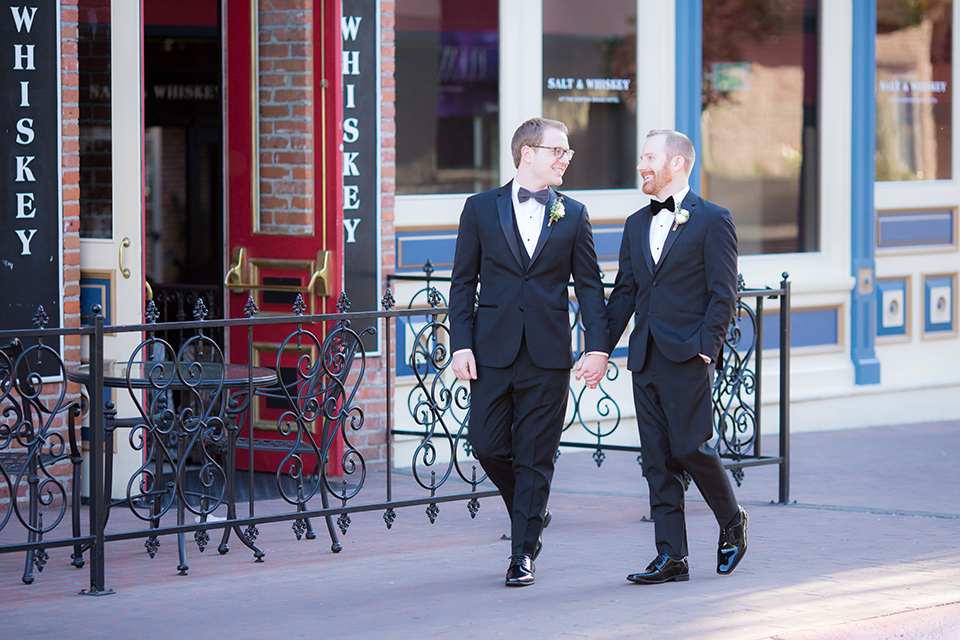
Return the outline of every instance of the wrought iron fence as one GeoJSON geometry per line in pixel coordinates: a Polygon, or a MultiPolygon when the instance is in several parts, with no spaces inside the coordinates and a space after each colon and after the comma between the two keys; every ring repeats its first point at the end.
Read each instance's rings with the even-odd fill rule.
{"type": "MultiPolygon", "coordinates": [[[[393,475],[393,450],[387,442],[385,482],[370,482],[368,451],[357,442],[370,429],[359,396],[362,389],[384,380],[370,375],[370,357],[361,346],[361,338],[382,322],[386,325],[385,362],[393,362],[391,335],[394,322],[421,312],[392,309],[392,294],[387,291],[382,312],[348,313],[349,303],[343,295],[336,314],[304,315],[305,305],[299,297],[290,317],[258,317],[252,298],[247,305],[247,319],[207,320],[205,306],[198,301],[192,321],[157,323],[157,306],[149,304],[144,325],[105,326],[97,309],[91,326],[74,329],[47,329],[41,315],[34,330],[0,331],[0,345],[12,344],[0,354],[0,501],[0,553],[26,553],[25,583],[44,567],[52,549],[73,547],[72,564],[90,569],[90,595],[108,594],[105,563],[113,542],[142,538],[147,555],[156,556],[163,538],[176,537],[180,573],[188,572],[186,535],[202,553],[211,543],[211,535],[220,534],[217,550],[226,554],[233,534],[262,562],[264,552],[257,544],[260,525],[287,521],[297,539],[317,537],[310,521],[325,518],[333,552],[341,550],[338,536],[347,533],[352,513],[382,511],[386,528],[392,528],[400,508],[422,506],[431,523],[438,517],[441,503],[463,501],[475,517],[481,500],[498,492],[479,489],[484,478],[477,464],[452,466],[431,455],[446,437],[448,449],[460,448],[455,435],[438,431],[426,436],[407,476],[393,475]],[[253,331],[262,325],[287,325],[274,368],[255,366],[253,331]],[[67,381],[81,382],[88,391],[89,454],[83,463],[76,437],[78,404],[67,392],[67,381]],[[267,453],[279,459],[273,472],[273,501],[259,506],[254,495],[254,456],[267,453]],[[124,361],[104,363],[104,340],[106,334],[136,334],[140,341],[124,361]],[[230,363],[211,333],[230,329],[246,333],[246,360],[230,363]],[[67,367],[57,347],[64,336],[78,335],[88,343],[88,363],[67,367]],[[123,440],[138,455],[138,468],[122,479],[114,455],[113,439],[123,440]],[[273,438],[257,437],[252,428],[256,411],[271,402],[273,438]],[[125,416],[111,398],[111,388],[128,399],[135,409],[125,416]],[[79,494],[81,471],[90,484],[88,505],[83,506],[79,494]],[[250,490],[245,510],[238,499],[238,487],[249,482],[250,490]],[[56,474],[51,465],[67,465],[71,472],[56,474]],[[286,360],[296,363],[281,373],[279,363],[286,360]],[[38,345],[16,351],[13,347],[32,341],[38,345]],[[185,336],[176,346],[166,337],[185,336]],[[114,496],[113,485],[126,487],[114,496]]],[[[447,358],[440,349],[427,354],[427,368],[439,366],[447,358]]],[[[437,393],[436,380],[426,375],[419,380],[426,394],[437,393]]],[[[384,393],[389,400],[393,376],[388,365],[384,393]]],[[[436,408],[423,405],[422,415],[429,416],[436,408]]],[[[430,330],[445,331],[438,322],[430,330]]]]}
{"type": "MultiPolygon", "coordinates": [[[[187,534],[202,553],[219,533],[218,551],[226,554],[233,534],[262,562],[264,553],[257,543],[260,525],[288,521],[297,539],[316,537],[311,521],[323,517],[334,552],[354,512],[381,512],[386,528],[392,528],[400,508],[421,506],[432,523],[445,502],[464,502],[474,517],[482,499],[498,493],[480,489],[484,477],[469,447],[469,392],[451,373],[446,307],[441,293],[429,281],[407,309],[397,309],[389,287],[378,312],[351,313],[343,295],[336,314],[304,315],[305,306],[299,297],[291,316],[260,318],[251,298],[245,318],[209,321],[204,303],[197,303],[192,321],[158,323],[156,305],[148,305],[145,324],[106,327],[98,310],[90,327],[48,329],[41,309],[34,328],[0,333],[0,553],[25,553],[24,583],[32,581],[56,549],[71,549],[70,564],[90,570],[89,595],[108,594],[105,563],[113,542],[142,538],[147,555],[156,556],[162,538],[176,537],[180,572],[187,572],[187,534]],[[386,407],[393,408],[395,388],[405,388],[407,411],[387,409],[385,482],[371,483],[370,464],[357,438],[370,431],[359,397],[362,390],[385,379],[386,407]],[[255,366],[254,328],[265,325],[287,325],[274,368],[255,366]],[[254,455],[271,454],[277,457],[270,508],[259,507],[254,496],[254,455]],[[82,382],[88,392],[89,454],[84,462],[77,439],[78,398],[68,392],[67,380],[82,382]],[[375,378],[360,339],[383,322],[385,378],[375,378]],[[119,481],[125,490],[114,496],[116,467],[111,444],[120,438],[140,457],[137,469],[119,481]],[[104,335],[135,334],[140,341],[124,361],[104,364],[104,335]],[[213,334],[228,330],[246,332],[246,357],[229,363],[213,334]],[[67,367],[59,347],[67,335],[88,342],[87,364],[67,367]],[[393,436],[414,437],[410,472],[397,479],[393,436]],[[257,437],[252,428],[258,408],[272,402],[274,438],[257,437]],[[135,409],[125,416],[111,398],[111,388],[128,399],[135,409]],[[88,504],[82,505],[79,492],[81,472],[90,486],[88,504]],[[249,485],[246,509],[240,504],[238,488],[249,485]],[[285,359],[295,362],[285,373],[278,364],[285,359]],[[185,336],[176,346],[167,336],[185,336]],[[402,415],[411,426],[396,423],[402,415]]],[[[739,483],[744,468],[768,463],[780,466],[779,502],[789,501],[789,377],[790,287],[785,273],[779,289],[740,290],[736,316],[726,337],[726,362],[714,388],[716,447],[739,483]],[[760,387],[764,349],[764,299],[779,298],[779,339],[775,348],[780,364],[779,456],[761,455],[760,387]]],[[[607,451],[641,452],[639,448],[611,443],[613,433],[625,427],[615,400],[602,385],[596,392],[571,387],[573,414],[565,428],[581,427],[591,442],[563,438],[562,446],[592,449],[599,467],[607,451]],[[587,417],[586,404],[592,405],[603,420],[587,417]]],[[[614,381],[620,370],[611,363],[605,382],[614,381]]]]}
{"type": "MultiPolygon", "coordinates": [[[[712,443],[739,486],[743,482],[745,468],[763,465],[779,465],[778,503],[789,502],[789,474],[790,286],[788,273],[783,273],[779,288],[747,289],[741,276],[738,283],[738,301],[724,343],[722,368],[715,375],[713,391],[713,409],[715,436],[712,443]],[[761,396],[763,361],[777,358],[779,369],[778,424],[778,453],[769,456],[761,447],[761,396]],[[764,337],[765,299],[780,302],[772,324],[777,325],[777,340],[766,344],[764,337]]],[[[404,355],[411,362],[419,358],[423,365],[412,372],[416,381],[408,395],[407,405],[416,425],[411,428],[393,428],[392,434],[423,439],[418,449],[433,453],[427,444],[438,428],[462,449],[451,455],[456,469],[461,455],[469,455],[469,393],[467,384],[443,373],[449,363],[441,336],[445,330],[445,299],[436,284],[449,282],[451,278],[434,276],[434,269],[428,260],[423,269],[424,275],[392,275],[387,283],[412,282],[419,288],[408,297],[407,309],[420,309],[433,319],[419,331],[404,355]],[[429,387],[421,382],[424,372],[432,373],[435,379],[429,387]],[[434,352],[442,357],[427,357],[434,352]]],[[[590,449],[598,467],[602,465],[608,451],[634,452],[642,465],[642,448],[636,445],[622,443],[625,428],[636,434],[635,423],[625,424],[620,407],[608,387],[621,376],[617,357],[627,355],[618,349],[608,363],[606,375],[595,391],[571,380],[567,416],[560,448],[590,449]]],[[[583,330],[577,301],[573,298],[569,301],[574,351],[583,330]]]]}

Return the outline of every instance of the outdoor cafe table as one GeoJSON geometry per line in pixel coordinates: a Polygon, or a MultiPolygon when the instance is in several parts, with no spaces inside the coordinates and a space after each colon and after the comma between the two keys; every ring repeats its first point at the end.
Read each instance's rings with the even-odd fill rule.
{"type": "MultiPolygon", "coordinates": [[[[226,406],[226,390],[247,388],[250,383],[254,389],[274,385],[278,380],[276,370],[246,365],[190,362],[180,364],[180,375],[176,375],[173,363],[169,361],[136,361],[132,362],[111,362],[103,364],[103,385],[107,388],[124,388],[162,392],[171,391],[184,391],[191,388],[206,390],[222,389],[224,397],[221,406],[226,406]]],[[[235,490],[232,471],[234,467],[235,435],[232,431],[227,439],[225,484],[228,519],[236,519],[235,490]]],[[[90,388],[92,380],[89,364],[67,368],[67,379],[86,385],[91,398],[100,397],[97,391],[90,388]]],[[[179,563],[178,568],[182,575],[186,573],[184,536],[182,532],[178,535],[179,563]]],[[[157,453],[156,466],[158,479],[162,477],[163,459],[158,447],[152,447],[151,451],[157,453]]],[[[178,526],[184,525],[184,507],[174,491],[174,498],[177,502],[178,526]]],[[[258,551],[251,541],[237,529],[238,538],[254,551],[258,551]]],[[[185,438],[178,437],[178,454],[181,458],[187,453],[184,449],[185,438]]],[[[130,426],[144,421],[137,418],[133,420],[121,420],[117,426],[130,426]]],[[[183,435],[183,427],[178,416],[176,422],[177,436],[183,435]]],[[[151,527],[159,527],[159,518],[151,518],[151,527]]],[[[221,553],[225,552],[228,528],[221,546],[221,553]]],[[[111,457],[112,447],[107,447],[108,461],[111,457]]],[[[110,474],[105,474],[105,485],[110,474]]]]}

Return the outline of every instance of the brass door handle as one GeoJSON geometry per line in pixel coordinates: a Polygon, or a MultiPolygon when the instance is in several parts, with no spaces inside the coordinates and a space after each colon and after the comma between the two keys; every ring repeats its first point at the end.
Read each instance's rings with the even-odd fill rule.
{"type": "Polygon", "coordinates": [[[318,297],[326,297],[330,295],[330,281],[331,261],[332,253],[326,250],[322,250],[317,253],[316,263],[320,266],[312,275],[310,280],[306,288],[309,291],[314,289],[315,285],[319,284],[318,288],[314,291],[318,297]]]}
{"type": "Polygon", "coordinates": [[[247,265],[246,252],[245,248],[239,248],[234,250],[233,263],[226,273],[224,280],[224,285],[228,288],[248,288],[249,285],[244,285],[244,272],[247,271],[247,265]]]}
{"type": "Polygon", "coordinates": [[[124,237],[121,242],[118,251],[119,270],[124,279],[129,279],[131,276],[131,270],[123,267],[123,249],[130,247],[131,243],[129,237],[124,237]]]}
{"type": "Polygon", "coordinates": [[[262,290],[278,292],[303,293],[313,292],[317,297],[325,297],[330,295],[330,281],[332,266],[332,252],[325,250],[318,251],[314,264],[318,267],[313,272],[307,285],[301,286],[256,283],[249,281],[249,267],[245,248],[236,248],[233,252],[231,266],[226,273],[224,279],[224,286],[229,289],[240,290],[262,290]]]}

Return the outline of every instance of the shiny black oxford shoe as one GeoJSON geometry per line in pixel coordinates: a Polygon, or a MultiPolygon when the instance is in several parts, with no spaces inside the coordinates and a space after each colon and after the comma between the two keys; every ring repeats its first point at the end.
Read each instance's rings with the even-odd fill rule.
{"type": "Polygon", "coordinates": [[[747,539],[746,534],[748,522],[747,514],[742,507],[738,507],[739,515],[737,523],[721,529],[719,540],[717,572],[724,575],[733,572],[743,557],[747,548],[747,539]]]}
{"type": "Polygon", "coordinates": [[[628,575],[627,580],[639,584],[660,584],[673,581],[680,582],[689,580],[689,568],[687,559],[674,560],[665,554],[660,554],[654,561],[649,564],[644,572],[628,575]]]}
{"type": "Polygon", "coordinates": [[[534,575],[535,570],[533,562],[532,556],[528,554],[517,554],[510,557],[510,564],[506,573],[505,586],[526,586],[534,584],[535,580],[534,575]]]}

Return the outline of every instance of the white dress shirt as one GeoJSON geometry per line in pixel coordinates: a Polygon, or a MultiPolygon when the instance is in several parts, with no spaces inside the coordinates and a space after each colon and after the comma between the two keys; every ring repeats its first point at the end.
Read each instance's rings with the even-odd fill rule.
{"type": "Polygon", "coordinates": [[[512,198],[517,225],[522,240],[528,256],[532,257],[538,242],[544,219],[545,206],[531,198],[520,204],[518,196],[520,185],[515,178],[512,184],[512,198]]]}
{"type": "Polygon", "coordinates": [[[680,210],[682,202],[689,191],[689,185],[673,196],[675,207],[674,211],[670,211],[663,209],[657,214],[652,217],[650,232],[650,248],[654,263],[658,263],[667,237],[675,221],[675,214],[680,210]]]}

